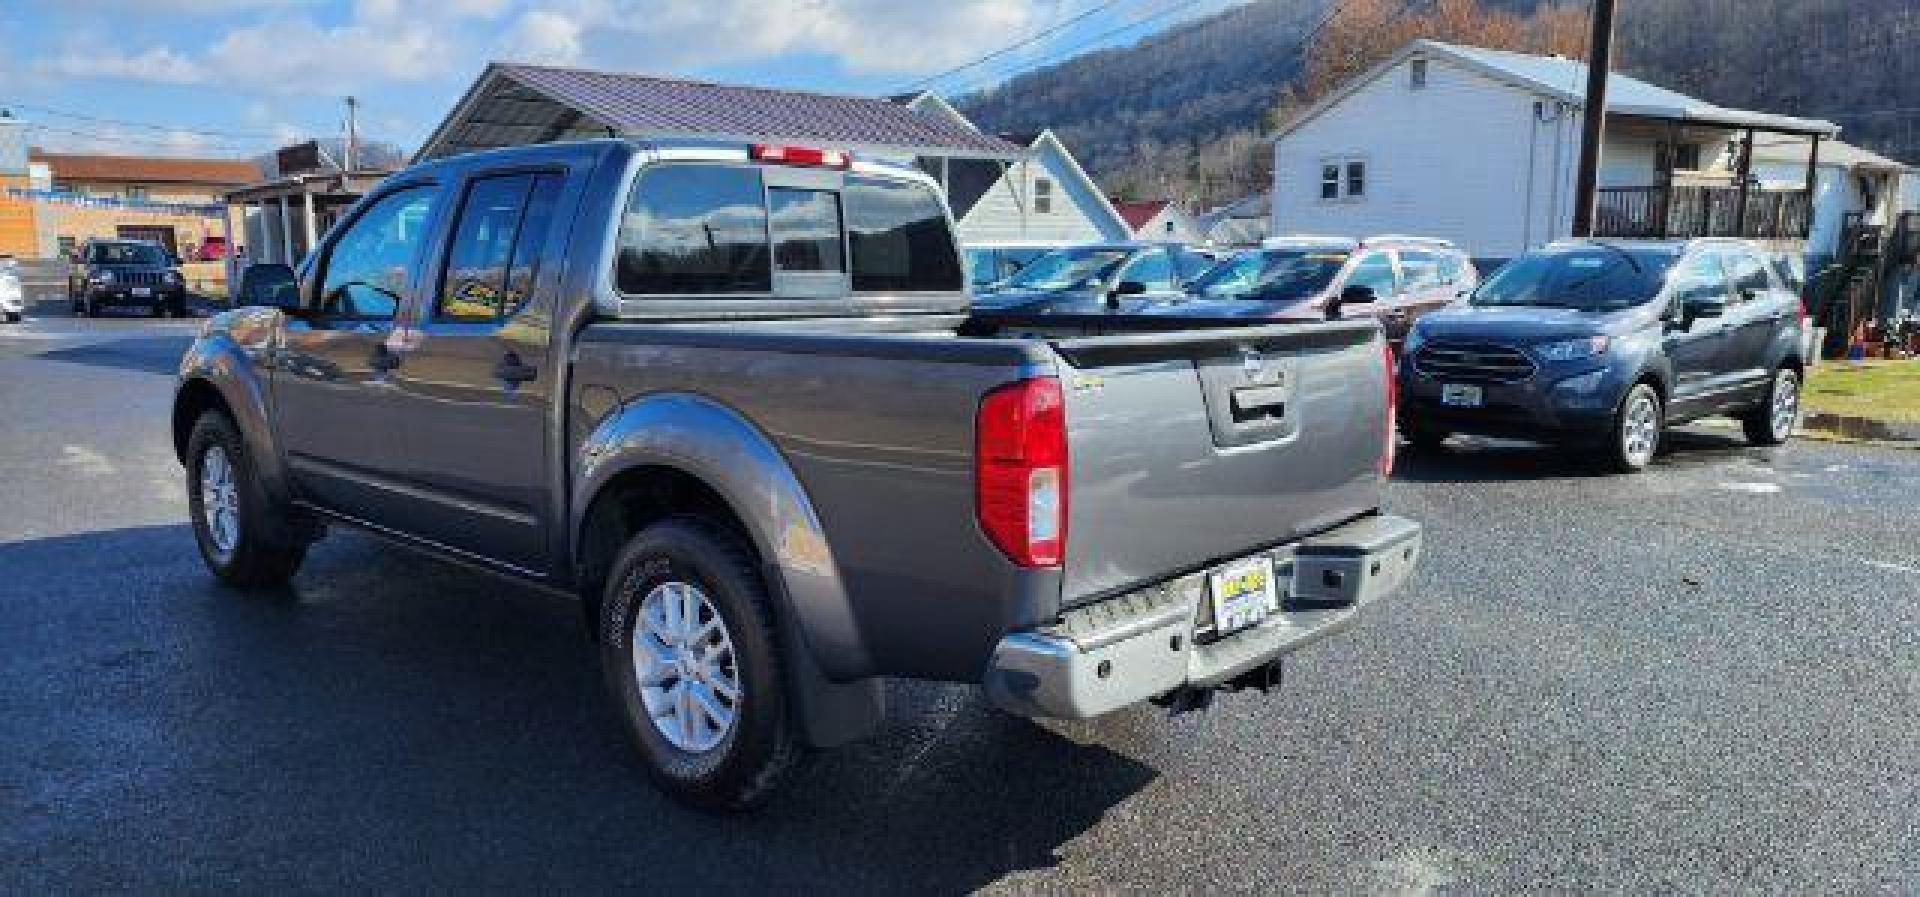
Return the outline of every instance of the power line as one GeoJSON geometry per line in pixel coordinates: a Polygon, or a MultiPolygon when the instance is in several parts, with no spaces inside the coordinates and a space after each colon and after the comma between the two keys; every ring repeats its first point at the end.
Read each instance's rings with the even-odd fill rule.
{"type": "Polygon", "coordinates": [[[1143,26],[1211,0],[1182,0],[1158,11],[1096,35],[1089,39],[1057,51],[1047,59],[1022,69],[1008,70],[972,80],[955,92],[964,92],[995,79],[1009,79],[1023,73],[1063,62],[1071,55],[1123,33],[1143,26]]]}
{"type": "Polygon", "coordinates": [[[183,133],[209,137],[271,140],[278,136],[270,132],[244,131],[230,131],[187,127],[104,117],[58,109],[34,104],[0,100],[0,106],[24,109],[46,115],[83,121],[99,124],[138,128],[169,133],[183,133]]]}
{"type": "Polygon", "coordinates": [[[111,143],[128,143],[184,149],[203,148],[218,149],[230,152],[246,151],[246,145],[238,142],[217,140],[209,140],[202,142],[184,142],[172,140],[103,133],[36,123],[28,124],[28,128],[111,143]]]}
{"type": "Polygon", "coordinates": [[[951,75],[978,66],[1022,47],[1030,45],[1046,37],[1059,32],[1098,13],[1128,0],[1105,0],[1067,19],[1032,34],[1020,40],[962,64],[907,84],[891,93],[903,93],[915,90],[951,75]]]}

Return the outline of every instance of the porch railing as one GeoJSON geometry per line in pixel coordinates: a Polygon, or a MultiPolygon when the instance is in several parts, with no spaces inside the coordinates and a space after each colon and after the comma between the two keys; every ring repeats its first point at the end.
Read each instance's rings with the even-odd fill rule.
{"type": "Polygon", "coordinates": [[[1806,239],[1811,225],[1811,203],[1807,190],[1746,190],[1744,216],[1740,214],[1742,192],[1738,187],[1717,186],[1607,187],[1598,189],[1594,223],[1595,237],[1652,238],[1738,237],[1765,240],[1806,239]]]}

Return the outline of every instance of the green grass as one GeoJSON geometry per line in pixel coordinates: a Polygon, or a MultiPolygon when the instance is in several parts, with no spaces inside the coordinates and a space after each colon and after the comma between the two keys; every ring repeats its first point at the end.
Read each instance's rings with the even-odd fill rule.
{"type": "Polygon", "coordinates": [[[1889,361],[1845,362],[1826,362],[1811,371],[1804,393],[1804,403],[1809,411],[1901,422],[1920,421],[1920,361],[1889,361]]]}

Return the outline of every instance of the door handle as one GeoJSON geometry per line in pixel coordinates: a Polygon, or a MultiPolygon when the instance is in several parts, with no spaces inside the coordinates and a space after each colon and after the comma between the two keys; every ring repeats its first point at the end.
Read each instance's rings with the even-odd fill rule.
{"type": "Polygon", "coordinates": [[[393,352],[383,344],[377,344],[368,362],[369,367],[374,371],[383,373],[392,371],[400,366],[402,362],[402,356],[393,352]]]}
{"type": "Polygon", "coordinates": [[[523,363],[517,353],[509,352],[495,367],[493,373],[496,378],[510,385],[516,385],[535,380],[538,374],[538,368],[523,363]]]}

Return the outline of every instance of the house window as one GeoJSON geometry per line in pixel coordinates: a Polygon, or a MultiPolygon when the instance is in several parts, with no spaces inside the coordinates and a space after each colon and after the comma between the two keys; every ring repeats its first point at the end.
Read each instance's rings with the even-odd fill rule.
{"type": "Polygon", "coordinates": [[[1335,158],[1322,160],[1319,196],[1323,201],[1358,200],[1365,196],[1367,185],[1366,160],[1355,158],[1335,158]]]}
{"type": "Polygon", "coordinates": [[[126,189],[126,198],[132,200],[145,200],[149,198],[149,188],[144,185],[128,185],[126,189]]]}
{"type": "Polygon", "coordinates": [[[1660,171],[1699,171],[1701,166],[1701,145],[1696,143],[1673,144],[1662,142],[1657,146],[1656,153],[1660,171]]]}
{"type": "Polygon", "coordinates": [[[1410,61],[1409,70],[1409,89],[1418,90],[1426,87],[1428,78],[1428,60],[1421,58],[1416,58],[1410,61]]]}
{"type": "Polygon", "coordinates": [[[1053,184],[1051,180],[1043,177],[1035,178],[1033,210],[1038,214],[1045,214],[1051,212],[1053,194],[1053,184]]]}

